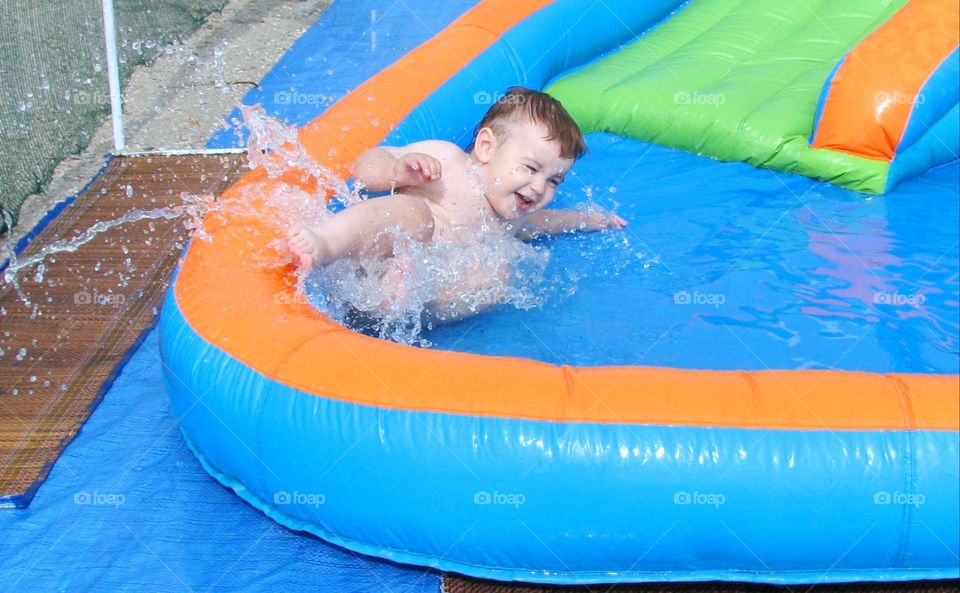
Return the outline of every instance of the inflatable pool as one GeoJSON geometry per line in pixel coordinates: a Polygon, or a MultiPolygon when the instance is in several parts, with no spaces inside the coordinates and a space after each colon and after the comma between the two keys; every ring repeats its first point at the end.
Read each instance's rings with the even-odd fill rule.
{"type": "MultiPolygon", "coordinates": [[[[366,554],[488,578],[556,583],[728,580],[780,583],[957,578],[958,572],[958,376],[950,374],[873,373],[823,370],[722,371],[630,366],[573,367],[520,359],[414,348],[359,335],[294,297],[291,268],[278,271],[247,265],[277,234],[269,225],[224,211],[205,222],[209,240],[192,240],[171,283],[160,321],[165,380],[188,443],[212,476],[280,523],[366,554]]],[[[876,193],[949,158],[957,113],[956,34],[927,34],[899,51],[923,54],[869,88],[854,70],[876,59],[894,71],[883,40],[954,18],[956,7],[945,2],[868,2],[849,12],[831,3],[736,2],[724,0],[583,3],[563,0],[483,1],[441,33],[356,89],[301,131],[300,142],[311,156],[343,175],[360,152],[383,141],[394,145],[433,136],[464,143],[496,92],[515,84],[547,89],[563,100],[586,129],[615,131],[712,156],[815,176],[876,193]],[[727,76],[704,82],[697,60],[720,53],[730,47],[727,76]],[[763,48],[732,42],[765,30],[763,48]],[[640,108],[623,101],[644,91],[640,108]],[[766,50],[771,61],[751,62],[766,50]]],[[[316,182],[297,169],[272,178],[258,168],[222,197],[222,201],[285,184],[316,192],[316,182]]]]}

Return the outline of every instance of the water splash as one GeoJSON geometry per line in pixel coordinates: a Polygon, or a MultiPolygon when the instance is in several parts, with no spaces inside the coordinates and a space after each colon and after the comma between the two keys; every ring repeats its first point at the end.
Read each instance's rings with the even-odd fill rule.
{"type": "Polygon", "coordinates": [[[18,273],[36,266],[33,281],[42,282],[46,267],[46,260],[55,254],[76,251],[102,233],[129,223],[145,220],[186,218],[185,223],[187,228],[203,236],[202,217],[213,210],[214,197],[209,195],[193,195],[185,193],[181,195],[182,204],[150,210],[135,209],[115,219],[97,222],[72,239],[55,241],[27,257],[19,258],[8,243],[5,247],[5,258],[9,261],[3,272],[3,281],[13,287],[17,292],[22,302],[30,307],[32,303],[19,284],[18,273]]]}
{"type": "MultiPolygon", "coordinates": [[[[299,290],[305,290],[312,303],[341,322],[372,335],[408,344],[430,345],[426,333],[438,324],[451,322],[500,305],[526,309],[542,306],[547,298],[574,292],[579,275],[572,274],[559,280],[547,274],[550,257],[549,243],[527,244],[483,224],[470,242],[441,240],[422,243],[392,228],[394,249],[392,258],[342,259],[314,272],[299,270],[296,280],[299,290]]],[[[25,304],[32,305],[19,280],[32,269],[32,280],[42,282],[53,255],[76,251],[102,233],[141,220],[182,219],[194,239],[211,240],[204,228],[204,218],[217,211],[254,218],[271,226],[278,236],[250,259],[235,264],[275,268],[292,262],[285,238],[295,224],[318,224],[342,207],[352,207],[364,199],[358,187],[351,187],[312,157],[298,141],[299,130],[270,117],[261,105],[241,108],[249,133],[248,158],[250,168],[261,167],[267,174],[267,184],[250,184],[230,200],[218,201],[213,196],[182,194],[180,204],[149,210],[133,210],[117,218],[98,222],[72,239],[57,241],[26,257],[18,257],[8,245],[3,281],[13,286],[25,304]],[[279,177],[293,169],[316,181],[316,191],[277,181],[279,177]]],[[[128,257],[126,274],[135,272],[128,257]]],[[[126,276],[118,272],[121,284],[126,276]]]]}
{"type": "Polygon", "coordinates": [[[390,258],[341,259],[314,271],[306,280],[305,289],[311,301],[338,321],[370,335],[406,344],[431,346],[427,333],[438,324],[454,322],[499,305],[528,309],[542,306],[545,300],[546,270],[550,259],[548,248],[525,244],[502,233],[480,230],[470,243],[440,240],[424,244],[397,230],[387,230],[393,234],[394,256],[390,258]]]}
{"type": "MultiPolygon", "coordinates": [[[[310,177],[316,180],[321,194],[329,194],[332,199],[345,206],[357,203],[363,199],[360,193],[360,188],[351,188],[336,174],[310,156],[299,142],[299,129],[294,126],[287,126],[280,121],[269,116],[261,105],[244,106],[241,110],[249,132],[248,147],[248,160],[251,168],[261,167],[266,170],[270,178],[275,178],[292,169],[300,169],[306,177],[310,177]]],[[[271,195],[270,200],[282,199],[282,197],[271,195]]],[[[290,200],[284,206],[293,205],[290,200]]],[[[311,200],[318,199],[314,195],[311,200]]]]}

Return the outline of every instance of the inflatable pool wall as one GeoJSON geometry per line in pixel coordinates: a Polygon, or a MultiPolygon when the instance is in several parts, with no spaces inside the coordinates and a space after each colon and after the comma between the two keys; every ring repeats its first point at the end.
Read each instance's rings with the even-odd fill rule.
{"type": "MultiPolygon", "coordinates": [[[[226,210],[205,220],[210,240],[192,240],[171,283],[159,322],[166,384],[186,441],[211,475],[278,522],[362,553],[487,578],[554,583],[721,580],[792,583],[958,578],[958,376],[821,371],[699,371],[646,367],[578,367],[409,347],[358,335],[293,297],[292,269],[271,270],[247,264],[277,235],[270,225],[226,210]]],[[[381,142],[438,136],[465,139],[495,93],[515,83],[537,87],[691,8],[675,2],[606,2],[509,0],[482,2],[443,31],[362,85],[301,131],[300,141],[310,154],[343,173],[358,153],[381,142]]],[[[254,187],[266,192],[282,183],[315,188],[300,170],[273,179],[254,169],[220,199],[229,202],[254,187]]]]}

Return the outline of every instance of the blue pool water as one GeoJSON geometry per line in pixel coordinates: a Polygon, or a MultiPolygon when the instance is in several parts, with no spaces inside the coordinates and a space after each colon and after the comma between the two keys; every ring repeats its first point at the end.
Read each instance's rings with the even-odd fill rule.
{"type": "Polygon", "coordinates": [[[631,222],[624,232],[559,237],[543,242],[553,253],[545,291],[551,294],[544,308],[522,311],[506,306],[469,320],[426,333],[434,348],[530,358],[557,364],[588,365],[645,365],[711,369],[837,369],[879,372],[958,373],[958,193],[960,170],[957,160],[906,182],[885,196],[866,195],[794,175],[758,169],[744,163],[725,163],[609,135],[595,134],[588,138],[590,153],[576,165],[555,205],[568,208],[584,200],[584,186],[591,186],[596,203],[614,208],[631,222]]]}

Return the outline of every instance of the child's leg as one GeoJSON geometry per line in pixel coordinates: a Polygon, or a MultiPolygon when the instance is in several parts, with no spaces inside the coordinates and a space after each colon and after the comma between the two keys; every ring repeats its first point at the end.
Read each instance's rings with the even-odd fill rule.
{"type": "Polygon", "coordinates": [[[370,199],[345,209],[315,227],[300,226],[294,229],[288,242],[289,249],[299,258],[301,265],[308,268],[329,263],[346,255],[355,255],[362,251],[377,250],[382,258],[392,254],[392,240],[384,231],[397,228],[409,234],[416,240],[426,242],[432,238],[434,226],[432,213],[424,198],[399,194],[385,197],[370,199]]]}

